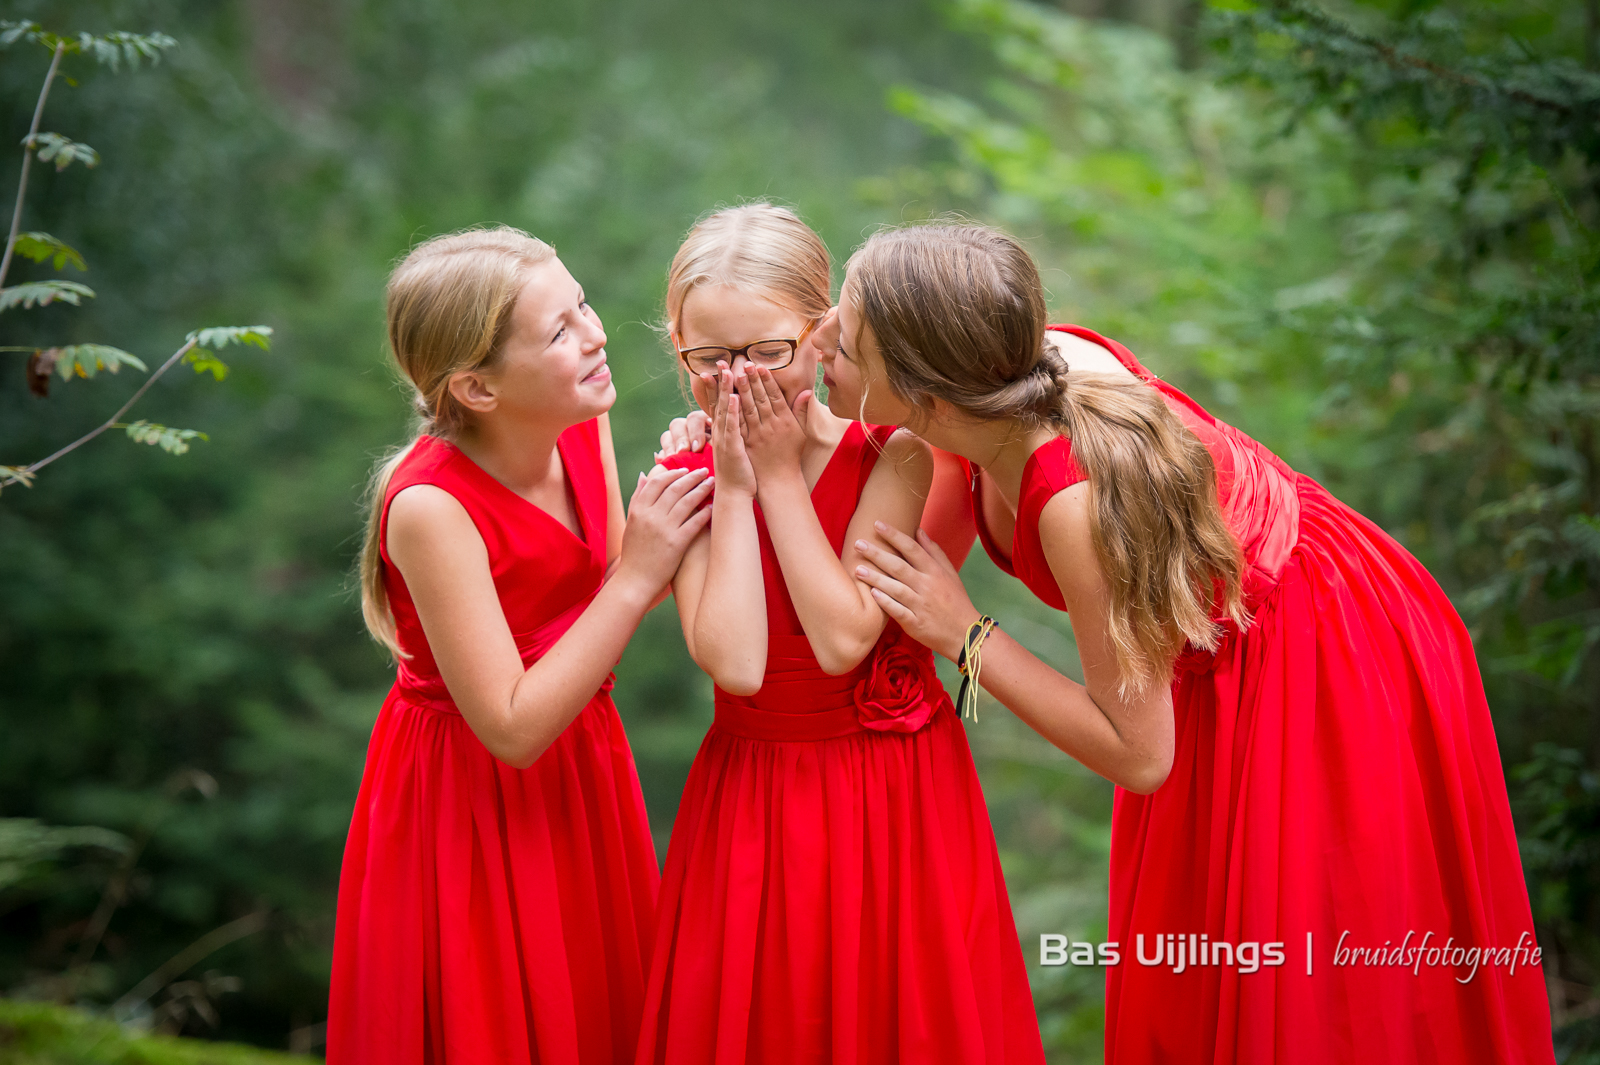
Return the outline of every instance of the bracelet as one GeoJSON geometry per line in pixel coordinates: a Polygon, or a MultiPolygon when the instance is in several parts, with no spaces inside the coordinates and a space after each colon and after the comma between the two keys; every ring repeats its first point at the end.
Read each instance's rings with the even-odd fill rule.
{"type": "Polygon", "coordinates": [[[998,623],[992,616],[984,614],[968,628],[957,661],[957,667],[963,678],[958,693],[956,702],[962,718],[967,717],[969,709],[973,721],[977,721],[977,690],[981,665],[981,645],[998,623]]]}

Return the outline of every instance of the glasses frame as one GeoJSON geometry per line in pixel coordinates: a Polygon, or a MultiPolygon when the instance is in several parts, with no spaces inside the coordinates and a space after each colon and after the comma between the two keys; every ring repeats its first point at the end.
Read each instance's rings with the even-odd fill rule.
{"type": "Polygon", "coordinates": [[[785,361],[775,366],[762,366],[770,371],[781,370],[792,364],[797,353],[799,344],[811,333],[822,318],[818,317],[810,320],[797,336],[792,338],[768,338],[755,341],[741,347],[733,348],[721,345],[703,345],[692,348],[685,349],[674,346],[686,370],[692,374],[712,371],[696,371],[689,358],[694,352],[714,350],[727,353],[726,360],[731,369],[736,358],[743,356],[751,364],[756,365],[748,353],[751,348],[761,345],[781,342],[789,345],[789,355],[785,361]]]}

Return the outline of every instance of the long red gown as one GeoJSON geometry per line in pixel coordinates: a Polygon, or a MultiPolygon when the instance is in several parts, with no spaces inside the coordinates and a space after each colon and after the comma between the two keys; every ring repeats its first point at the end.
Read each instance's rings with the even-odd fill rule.
{"type": "MultiPolygon", "coordinates": [[[[442,681],[403,579],[384,553],[385,581],[405,658],[375,725],[345,853],[337,914],[327,1044],[329,1065],[515,1065],[612,1065],[633,1060],[660,877],[632,754],[605,684],[544,754],[527,769],[513,769],[491,755],[467,725],[442,681]]],[[[525,664],[532,664],[569,628],[598,591],[606,568],[607,498],[596,422],[570,427],[557,441],[584,537],[507,489],[446,441],[424,436],[393,475],[384,506],[408,485],[435,484],[463,504],[485,542],[497,592],[525,664]]]]}
{"type": "MultiPolygon", "coordinates": [[[[994,839],[962,726],[934,671],[931,653],[890,623],[872,653],[850,674],[830,677],[819,668],[794,609],[758,507],[769,633],[767,673],[761,691],[747,699],[716,691],[715,720],[692,766],[668,849],[638,1060],[642,1065],[802,1065],[976,1065],[1043,1062],[1039,1032],[994,839]]],[[[893,429],[851,424],[814,488],[811,502],[836,553],[880,449],[893,429]]],[[[674,456],[669,465],[707,464],[708,453],[674,456]]]]}
{"type": "MultiPolygon", "coordinates": [[[[1122,964],[1108,969],[1105,1060],[1113,1065],[1280,1062],[1307,1065],[1553,1062],[1550,1018],[1532,923],[1496,740],[1469,636],[1451,603],[1425,569],[1389,536],[1264,448],[1146,371],[1127,348],[1080,327],[1056,327],[1110,349],[1127,368],[1157,389],[1208,449],[1216,466],[1220,500],[1248,563],[1244,594],[1255,618],[1244,633],[1231,628],[1215,655],[1186,648],[1172,682],[1177,752],[1168,781],[1150,797],[1116,790],[1111,855],[1108,939],[1120,942],[1122,964]],[[1279,944],[1282,965],[1239,964],[1239,945],[1279,944]],[[1230,946],[1205,950],[1206,965],[1192,965],[1200,934],[1230,946]]],[[[1034,453],[1024,470],[1012,551],[1003,551],[983,525],[981,500],[975,499],[980,535],[994,560],[1057,610],[1065,605],[1039,543],[1039,514],[1054,494],[1086,477],[1072,459],[1070,440],[1059,438],[1034,453]]]]}

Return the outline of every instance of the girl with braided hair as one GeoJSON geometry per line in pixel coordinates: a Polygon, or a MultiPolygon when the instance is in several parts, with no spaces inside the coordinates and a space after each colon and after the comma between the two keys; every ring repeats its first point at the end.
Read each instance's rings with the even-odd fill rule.
{"type": "Polygon", "coordinates": [[[877,528],[887,547],[861,541],[859,576],[905,632],[951,660],[1053,744],[1115,783],[1108,936],[1120,944],[1122,963],[1107,970],[1107,1063],[1552,1062],[1550,1019],[1495,735],[1468,632],[1438,584],[1394,539],[1255,442],[1147,371],[1127,348],[1079,326],[1048,326],[1038,269],[1015,239],[983,225],[939,223],[879,232],[851,259],[836,316],[822,326],[831,403],[870,422],[904,426],[968,462],[979,537],[996,563],[1070,618],[1083,664],[1083,685],[1042,663],[974,607],[949,562],[927,534],[877,528]]]}

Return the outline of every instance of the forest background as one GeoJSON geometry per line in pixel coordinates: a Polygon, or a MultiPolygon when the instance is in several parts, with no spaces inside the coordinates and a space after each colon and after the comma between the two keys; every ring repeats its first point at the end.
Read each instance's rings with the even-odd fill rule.
{"type": "MultiPolygon", "coordinates": [[[[408,437],[408,407],[385,360],[381,294],[386,271],[415,241],[470,224],[509,222],[553,242],[605,321],[620,396],[612,418],[623,476],[646,465],[664,422],[685,406],[673,366],[655,332],[671,252],[694,219],[714,206],[764,197],[795,206],[842,260],[875,227],[957,210],[1023,236],[1044,266],[1055,318],[1096,327],[1382,525],[1429,565],[1473,627],[1513,796],[1562,1061],[1600,1061],[1600,917],[1594,904],[1600,845],[1600,495],[1597,183],[1600,179],[1600,0],[1369,0],[1312,6],[1188,0],[1065,0],[1057,7],[988,0],[748,4],[678,0],[388,0],[12,0],[6,14],[59,32],[164,31],[178,42],[156,63],[115,70],[69,55],[42,126],[95,146],[99,166],[34,164],[22,229],[48,232],[83,254],[96,299],[0,312],[0,463],[33,461],[102,421],[142,383],[135,367],[29,394],[27,353],[59,344],[112,343],[154,363],[196,326],[261,321],[274,329],[272,350],[234,349],[225,382],[175,372],[155,384],[133,415],[210,434],[176,457],[109,433],[0,497],[0,990],[112,1012],[122,1023],[316,1053],[321,1040],[339,860],[369,731],[393,669],[364,633],[351,579],[364,479],[376,455],[408,437]]],[[[1051,1061],[1099,1061],[1102,974],[1036,965],[1041,931],[1096,941],[1103,935],[1111,789],[986,701],[970,734],[995,824],[1051,1061]]],[[[662,853],[689,762],[710,719],[710,685],[687,658],[670,605],[651,614],[619,666],[617,691],[662,853]]],[[[1069,673],[1078,668],[1068,627],[979,553],[963,569],[975,598],[1018,638],[1069,673]]],[[[0,54],[0,146],[24,139],[51,52],[22,40],[0,54]]],[[[9,283],[81,277],[69,261],[17,259],[9,283]]]]}

